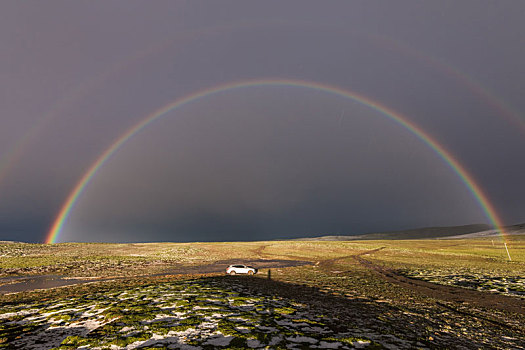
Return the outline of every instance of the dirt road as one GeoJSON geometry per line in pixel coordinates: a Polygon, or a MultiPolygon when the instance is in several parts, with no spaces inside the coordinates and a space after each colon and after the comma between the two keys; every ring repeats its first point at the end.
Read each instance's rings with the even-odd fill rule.
{"type": "Polygon", "coordinates": [[[444,301],[458,303],[462,303],[490,309],[494,309],[521,314],[525,314],[525,301],[522,299],[502,295],[456,287],[437,284],[415,279],[408,278],[399,274],[393,270],[383,267],[364,258],[364,256],[372,254],[383,248],[381,248],[350,256],[358,263],[377,273],[383,278],[388,281],[416,291],[427,296],[444,301]]]}
{"type": "MultiPolygon", "coordinates": [[[[137,277],[151,277],[171,275],[198,275],[224,273],[227,267],[232,264],[244,264],[253,266],[259,269],[264,269],[281,268],[306,265],[311,263],[306,261],[294,260],[264,259],[254,259],[246,260],[233,259],[218,261],[211,264],[196,266],[185,266],[179,265],[168,268],[161,273],[146,275],[134,276],[137,277]]],[[[0,282],[0,294],[11,293],[41,289],[47,289],[85,283],[129,278],[129,276],[119,276],[88,279],[80,277],[78,278],[55,275],[29,276],[20,276],[9,278],[3,278],[0,282]]]]}

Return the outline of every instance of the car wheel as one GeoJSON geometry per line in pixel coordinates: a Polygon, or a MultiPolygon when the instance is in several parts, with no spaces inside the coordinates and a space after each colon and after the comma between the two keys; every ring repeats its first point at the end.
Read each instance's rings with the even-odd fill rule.
{"type": "Polygon", "coordinates": [[[249,272],[248,270],[248,275],[253,275],[253,271],[251,269],[249,272]]]}
{"type": "Polygon", "coordinates": [[[234,275],[237,273],[235,271],[231,271],[230,274],[230,275],[234,275]]]}

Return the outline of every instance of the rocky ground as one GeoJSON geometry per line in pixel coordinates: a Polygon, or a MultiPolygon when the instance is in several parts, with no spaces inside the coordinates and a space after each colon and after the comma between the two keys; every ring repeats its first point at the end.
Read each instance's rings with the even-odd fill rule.
{"type": "Polygon", "coordinates": [[[345,328],[338,324],[328,315],[319,313],[305,304],[284,297],[256,292],[248,288],[237,278],[206,278],[194,280],[161,283],[110,292],[97,293],[49,302],[41,302],[4,307],[0,315],[1,325],[0,338],[4,346],[21,349],[71,349],[75,348],[96,349],[109,348],[113,349],[158,348],[178,349],[233,348],[262,348],[289,349],[312,348],[335,349],[372,348],[393,345],[408,347],[412,343],[392,335],[376,333],[370,330],[345,328]]]}
{"type": "Polygon", "coordinates": [[[32,273],[41,267],[53,269],[58,264],[69,264],[63,279],[82,278],[83,284],[47,289],[0,294],[0,349],[119,349],[150,348],[195,349],[234,348],[307,349],[313,348],[462,349],[525,349],[525,299],[521,293],[524,283],[522,274],[525,258],[522,241],[509,242],[515,260],[508,262],[498,246],[489,241],[477,241],[351,242],[268,242],[180,245],[174,244],[108,245],[12,245],[3,248],[4,257],[0,257],[2,269],[29,269],[30,273],[4,274],[2,288],[17,286],[17,280],[38,279],[32,273]],[[234,260],[253,263],[257,267],[265,266],[257,276],[224,276],[225,264],[234,260]],[[148,267],[170,267],[175,275],[157,275],[157,269],[148,267]],[[92,262],[88,271],[79,265],[80,261],[92,262]],[[133,261],[140,262],[138,269],[131,265],[133,261]],[[96,278],[82,277],[87,272],[96,278]]]}
{"type": "Polygon", "coordinates": [[[327,349],[380,348],[398,349],[423,348],[482,348],[517,349],[525,346],[521,330],[463,313],[446,303],[433,305],[415,300],[408,304],[403,304],[357,296],[343,298],[306,285],[300,285],[259,277],[237,276],[216,276],[186,280],[182,279],[173,280],[168,278],[145,280],[128,285],[99,283],[69,292],[65,287],[57,299],[51,292],[21,303],[15,300],[3,303],[0,316],[0,347],[15,349],[120,349],[153,348],[181,349],[246,348],[296,349],[317,348],[327,349]]]}
{"type": "Polygon", "coordinates": [[[400,271],[399,273],[410,278],[417,279],[443,285],[455,286],[494,293],[525,298],[525,276],[521,275],[507,276],[509,275],[488,275],[484,273],[480,273],[471,271],[454,271],[416,270],[410,270],[408,271],[400,271]]]}

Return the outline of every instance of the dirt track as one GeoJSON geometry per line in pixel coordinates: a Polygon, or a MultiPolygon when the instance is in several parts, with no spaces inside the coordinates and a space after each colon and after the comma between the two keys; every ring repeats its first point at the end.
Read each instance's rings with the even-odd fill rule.
{"type": "Polygon", "coordinates": [[[274,268],[279,268],[308,265],[312,263],[307,261],[293,260],[269,259],[251,259],[247,260],[237,259],[232,259],[228,260],[224,260],[215,262],[211,264],[198,266],[187,266],[175,267],[157,275],[178,274],[196,274],[219,273],[224,273],[228,266],[234,264],[241,264],[254,266],[254,267],[259,269],[274,268]]]}
{"type": "MultiPolygon", "coordinates": [[[[397,273],[396,271],[383,267],[364,258],[364,256],[374,254],[386,248],[382,247],[352,255],[323,260],[319,262],[320,267],[329,268],[338,261],[350,259],[372,271],[378,274],[387,281],[401,286],[421,294],[444,302],[473,307],[480,307],[490,310],[497,310],[525,315],[525,300],[513,297],[468,289],[464,288],[442,285],[406,277],[397,273]]],[[[268,246],[262,246],[254,251],[259,257],[265,256],[263,251],[268,246]]],[[[443,307],[450,308],[457,312],[465,312],[446,304],[441,304],[443,307]]],[[[274,260],[264,260],[261,259],[252,261],[254,265],[259,266],[258,262],[263,261],[270,262],[274,260]]],[[[499,321],[493,317],[484,317],[486,320],[498,323],[499,321]]],[[[478,315],[472,315],[470,316],[481,317],[478,315]]],[[[290,261],[292,264],[298,261],[290,261]]],[[[297,265],[287,265],[290,266],[299,266],[297,265]]]]}
{"type": "MultiPolygon", "coordinates": [[[[266,259],[253,259],[249,260],[230,259],[215,262],[211,264],[196,266],[175,266],[160,273],[135,277],[154,277],[170,275],[197,275],[225,273],[226,268],[232,264],[242,264],[251,265],[259,269],[266,269],[290,267],[306,265],[312,263],[306,261],[292,260],[266,259]]],[[[64,278],[64,276],[54,275],[43,275],[41,276],[31,276],[4,278],[0,283],[0,294],[19,292],[40,289],[46,289],[85,283],[99,281],[104,281],[130,278],[123,276],[119,276],[89,279],[81,278],[64,278]]]]}
{"type": "MultiPolygon", "coordinates": [[[[525,335],[525,328],[511,317],[509,318],[508,313],[513,314],[525,315],[525,300],[513,297],[451,286],[447,286],[409,278],[400,274],[395,271],[379,265],[363,257],[367,255],[373,254],[385,248],[385,246],[375,249],[356,254],[319,261],[318,265],[325,269],[333,269],[338,261],[346,260],[354,262],[377,274],[382,278],[390,283],[396,284],[413,292],[435,299],[437,304],[442,307],[458,314],[483,320],[525,335]]],[[[348,273],[353,273],[352,269],[348,271],[340,271],[341,274],[348,273]]]]}
{"type": "Polygon", "coordinates": [[[381,248],[350,256],[355,261],[380,275],[386,280],[416,291],[427,296],[449,302],[462,303],[485,308],[494,309],[521,314],[525,314],[525,303],[522,299],[496,294],[456,287],[441,285],[420,280],[409,278],[401,275],[390,269],[383,267],[363,258],[363,256],[377,252],[381,248]]]}

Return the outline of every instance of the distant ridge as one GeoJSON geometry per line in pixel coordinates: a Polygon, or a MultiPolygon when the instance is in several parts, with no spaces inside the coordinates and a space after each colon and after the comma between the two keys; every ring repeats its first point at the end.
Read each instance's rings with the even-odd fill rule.
{"type": "Polygon", "coordinates": [[[370,233],[358,235],[331,235],[308,238],[300,238],[295,240],[335,241],[362,240],[390,240],[413,239],[427,239],[449,237],[491,230],[492,226],[485,224],[469,224],[471,225],[453,226],[420,228],[396,231],[391,231],[374,233],[370,233]]]}
{"type": "MultiPolygon", "coordinates": [[[[489,237],[498,236],[499,232],[493,228],[489,230],[476,232],[463,234],[447,237],[447,239],[461,239],[476,238],[489,237]]],[[[522,224],[517,224],[503,227],[507,235],[525,234],[525,223],[520,223],[522,224]]]]}

